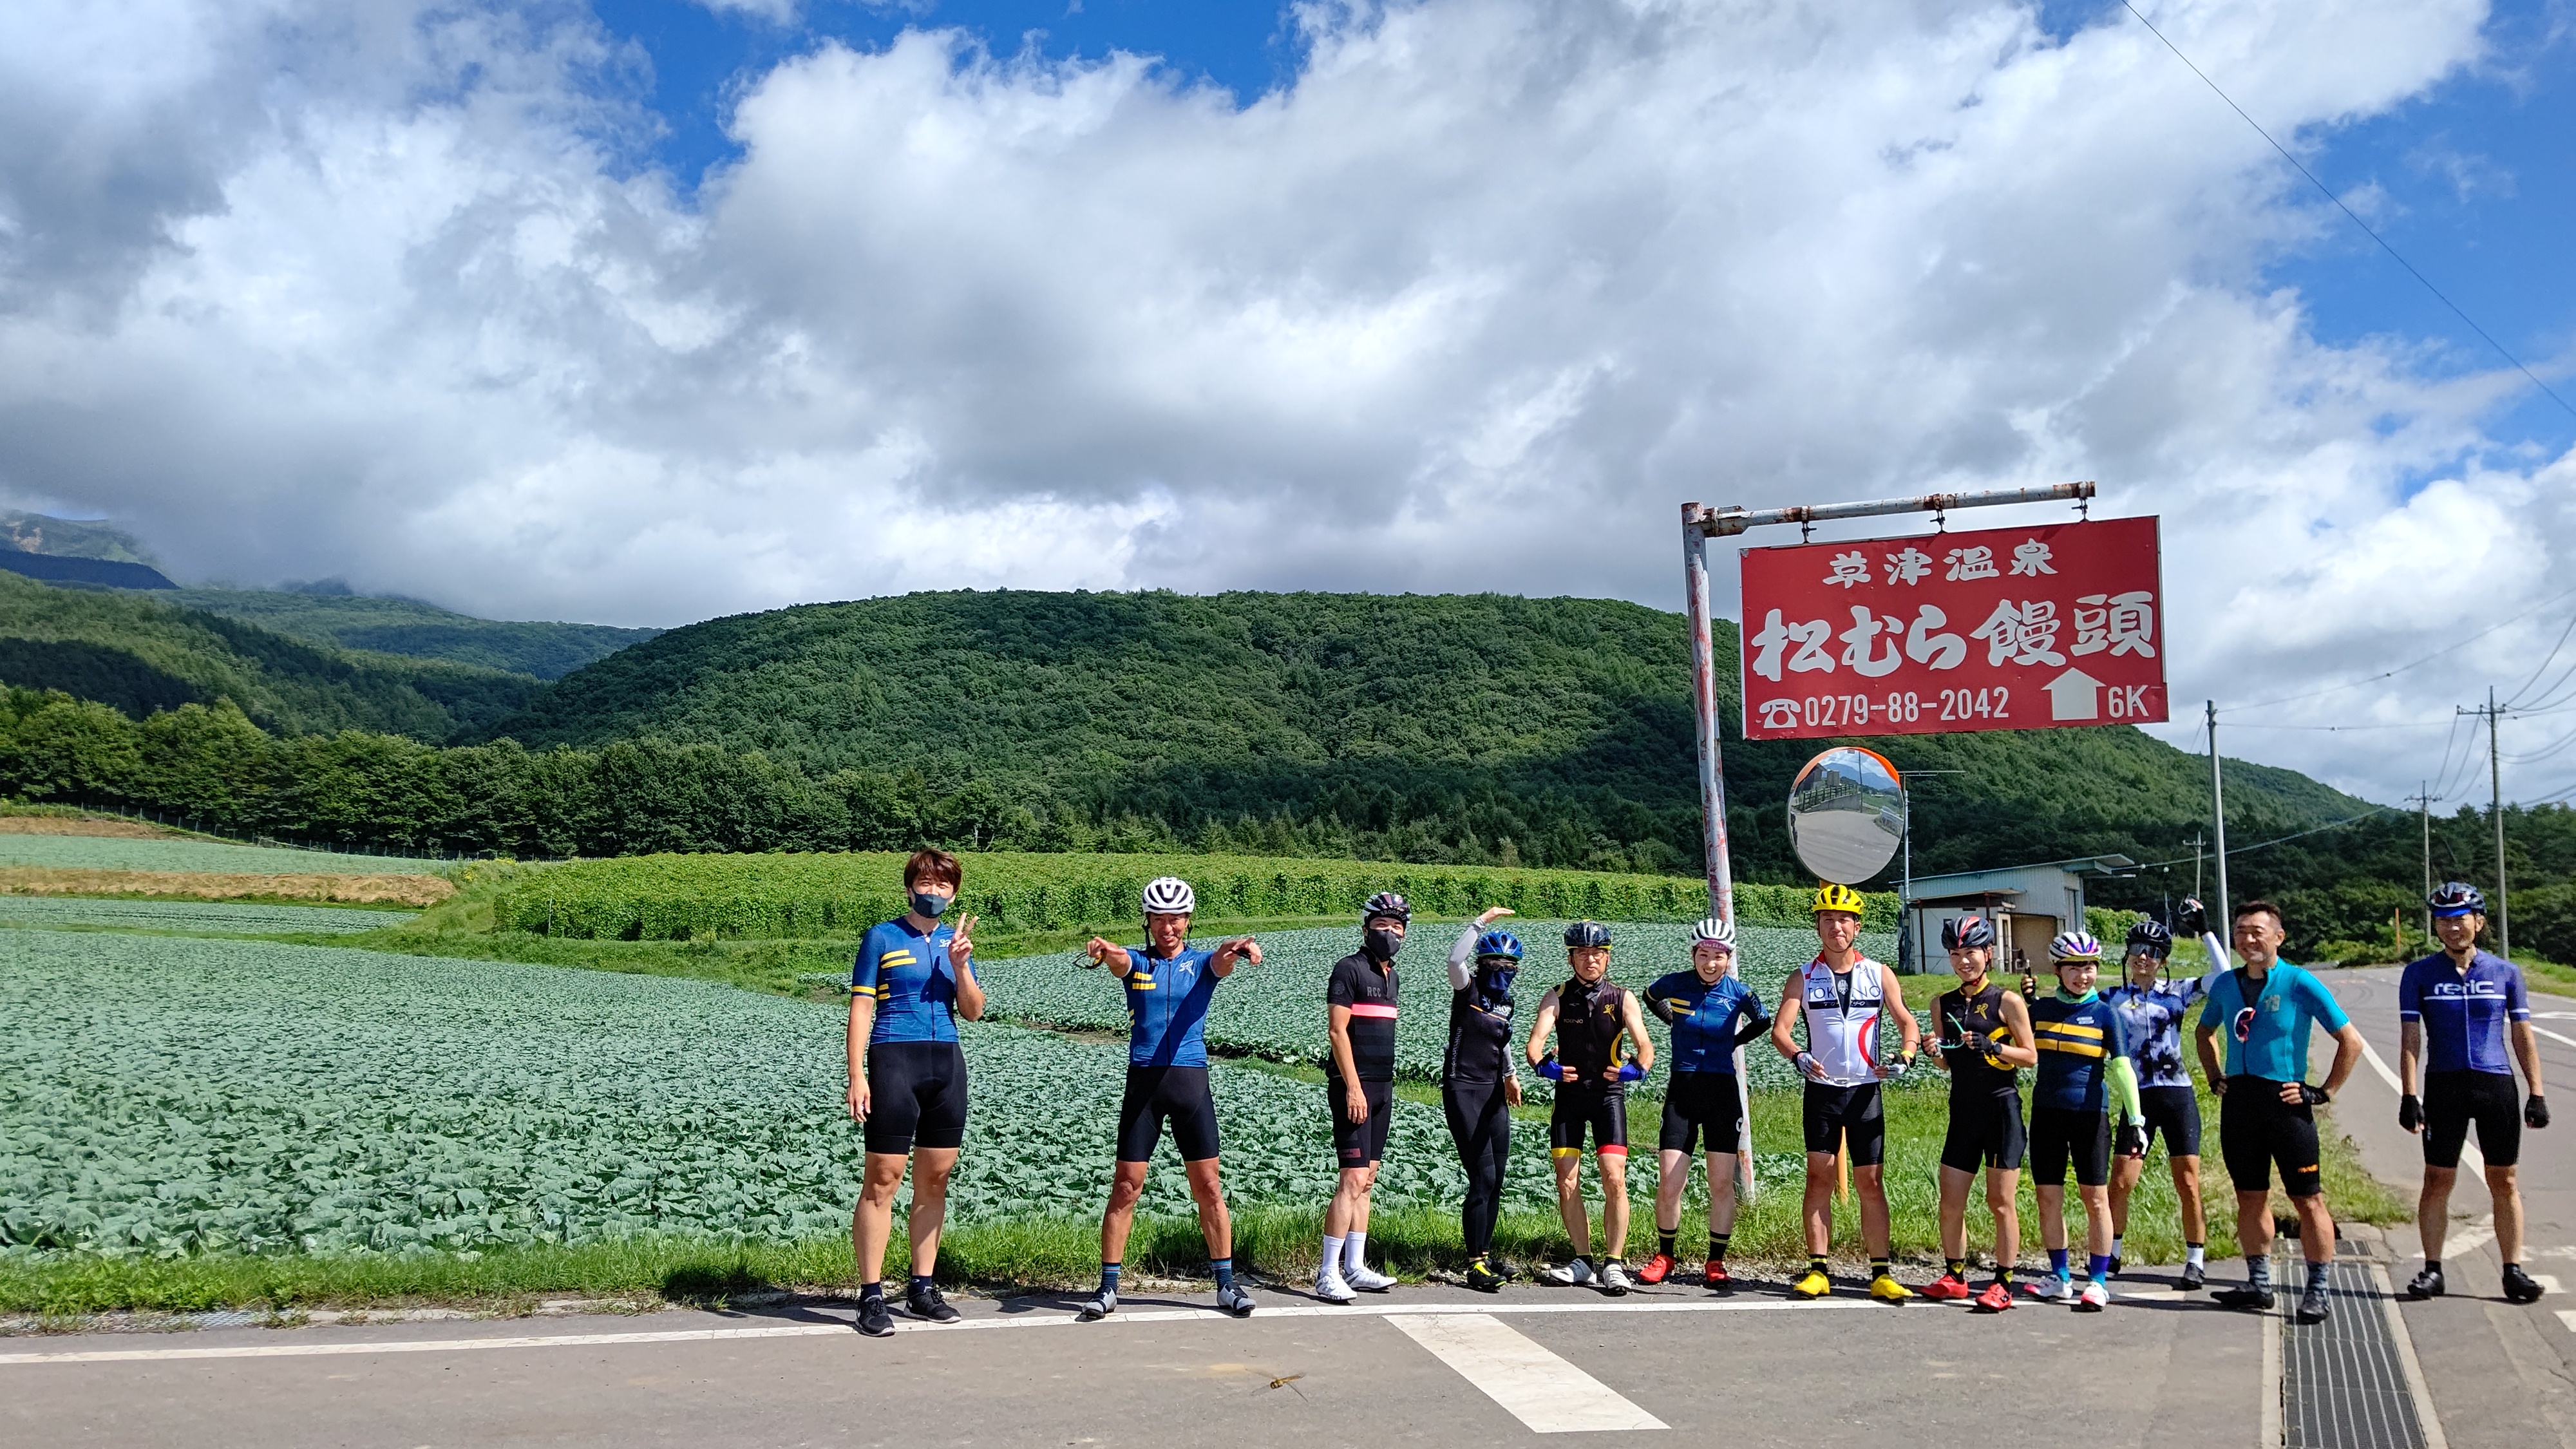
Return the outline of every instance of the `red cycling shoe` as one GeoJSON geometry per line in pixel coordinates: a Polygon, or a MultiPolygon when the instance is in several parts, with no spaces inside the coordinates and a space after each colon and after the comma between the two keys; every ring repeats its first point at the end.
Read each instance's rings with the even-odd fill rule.
{"type": "Polygon", "coordinates": [[[1972,1311],[1980,1313],[1993,1313],[2005,1311],[2014,1305],[2013,1296],[2008,1286],[1998,1281],[1991,1284],[1976,1296],[1972,1303],[1972,1311]]]}
{"type": "Polygon", "coordinates": [[[1975,1290],[1953,1273],[1945,1273],[1941,1278],[1920,1290],[1926,1298],[1944,1301],[1959,1301],[1974,1297],[1975,1290]]]}
{"type": "Polygon", "coordinates": [[[1676,1266],[1675,1259],[1668,1254],[1659,1251],[1636,1271],[1635,1276],[1638,1281],[1650,1285],[1660,1284],[1667,1278],[1676,1266]]]}
{"type": "Polygon", "coordinates": [[[1706,1263],[1703,1273],[1703,1286],[1712,1289],[1723,1289],[1732,1287],[1731,1277],[1722,1261],[1712,1259],[1706,1263]]]}

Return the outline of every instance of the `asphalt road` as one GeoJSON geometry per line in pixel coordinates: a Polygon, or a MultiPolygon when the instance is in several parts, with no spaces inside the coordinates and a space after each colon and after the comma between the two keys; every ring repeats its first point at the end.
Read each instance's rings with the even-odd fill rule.
{"type": "MultiPolygon", "coordinates": [[[[2524,1133],[2519,1173],[2526,1215],[2525,1267],[2553,1288],[2537,1305],[2511,1306],[2500,1297],[2500,1259],[2488,1227],[2491,1204],[2483,1179],[2465,1159],[2451,1203],[2450,1243],[2444,1252],[2448,1297],[2402,1307],[2451,1449],[2522,1449],[2553,1443],[2576,1449],[2576,1333],[2561,1312],[2576,1312],[2576,1235],[2576,1118],[2562,1117],[2550,1130],[2524,1133]]],[[[2396,1126],[2397,1092],[2393,1082],[2366,1061],[2331,1108],[2335,1123],[2354,1139],[2373,1175],[2412,1193],[2421,1182],[2421,1140],[2396,1126]]],[[[2398,1061],[2397,967],[2320,973],[2391,1075],[2398,1061]]],[[[2534,995],[2543,1077],[2552,1105],[2576,1103],[2576,1000],[2534,995]]],[[[2392,1275],[2400,1285],[2420,1267],[2416,1231],[2403,1225],[2391,1231],[2392,1275]]],[[[2311,1075],[2322,1076],[2327,1050],[2320,1036],[2311,1075]]]]}

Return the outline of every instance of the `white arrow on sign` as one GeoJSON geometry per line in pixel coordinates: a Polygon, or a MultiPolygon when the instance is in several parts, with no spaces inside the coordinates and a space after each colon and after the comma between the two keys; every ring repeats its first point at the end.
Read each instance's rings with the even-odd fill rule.
{"type": "Polygon", "coordinates": [[[2069,670],[2044,687],[2051,698],[2051,719],[2057,721],[2092,720],[2100,717],[2099,696],[2100,682],[2078,668],[2069,670]]]}

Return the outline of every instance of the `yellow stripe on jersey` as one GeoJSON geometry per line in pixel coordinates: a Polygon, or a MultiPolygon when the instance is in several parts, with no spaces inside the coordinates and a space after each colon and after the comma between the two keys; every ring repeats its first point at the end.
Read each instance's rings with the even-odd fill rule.
{"type": "Polygon", "coordinates": [[[2050,1051],[2093,1058],[2106,1058],[2109,1054],[2107,1048],[2099,1044],[2057,1040],[2043,1034],[2038,1037],[2035,1043],[2037,1050],[2045,1052],[2050,1051]]]}
{"type": "Polygon", "coordinates": [[[2102,1038],[2104,1034],[2103,1028],[2070,1022],[2034,1022],[2035,1030],[2096,1039],[2102,1038]]]}
{"type": "Polygon", "coordinates": [[[916,964],[916,957],[907,949],[899,948],[885,952],[879,959],[879,964],[886,967],[916,964]]]}

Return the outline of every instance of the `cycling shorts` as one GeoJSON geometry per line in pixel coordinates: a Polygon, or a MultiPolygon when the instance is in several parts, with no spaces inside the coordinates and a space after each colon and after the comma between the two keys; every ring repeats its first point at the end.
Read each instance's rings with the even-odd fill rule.
{"type": "Polygon", "coordinates": [[[1830,1155],[1847,1149],[1853,1166],[1876,1166],[1884,1161],[1884,1117],[1880,1084],[1874,1082],[1851,1086],[1833,1086],[1810,1081],[1804,1085],[1803,1130],[1806,1152],[1830,1155]]]}
{"type": "Polygon", "coordinates": [[[2029,1162],[2033,1185],[2063,1187],[2070,1161],[2079,1187],[2105,1186],[2109,1181],[2112,1142],[2107,1112],[2034,1105],[2029,1123],[2029,1162]]]}
{"type": "Polygon", "coordinates": [[[1663,1104],[1658,1139],[1659,1150],[1691,1154],[1702,1137],[1709,1153],[1735,1154],[1742,1137],[1743,1116],[1737,1078],[1733,1072],[1677,1071],[1671,1075],[1663,1104]]]}
{"type": "Polygon", "coordinates": [[[2222,1160],[2238,1192],[2268,1191],[2274,1164],[2279,1166],[2285,1193],[2292,1198],[2312,1197],[2321,1192],[2318,1133],[2311,1106],[2280,1101],[2281,1081],[2248,1075],[2230,1076],[2220,1104],[2220,1139],[2222,1160]]]}
{"type": "Polygon", "coordinates": [[[968,1076],[961,1045],[956,1042],[905,1041],[877,1043],[867,1047],[867,1074],[871,1103],[863,1128],[865,1152],[872,1154],[905,1155],[918,1148],[951,1149],[961,1146],[968,1106],[968,1076]]]}
{"type": "Polygon", "coordinates": [[[1219,1155],[1218,1125],[1206,1068],[1129,1064],[1120,1110],[1118,1162],[1149,1162],[1168,1118],[1177,1148],[1185,1163],[1213,1159],[1219,1155]]]}
{"type": "Polygon", "coordinates": [[[2196,1092],[2189,1086],[2143,1087],[2140,1092],[2146,1145],[2152,1146],[2158,1133],[2163,1133],[2169,1158],[2196,1157],[2200,1154],[2201,1121],[2196,1092]]]}
{"type": "Polygon", "coordinates": [[[1358,1085],[1367,1107],[1367,1118],[1357,1123],[1350,1121],[1347,1110],[1350,1101],[1349,1088],[1338,1075],[1328,1076],[1327,1101],[1331,1116],[1334,1146],[1339,1166],[1345,1170],[1376,1165],[1383,1157],[1392,1117],[1392,1082],[1362,1080],[1358,1085]]]}
{"type": "Polygon", "coordinates": [[[1625,1156],[1628,1151],[1625,1088],[1605,1084],[1559,1083],[1556,1089],[1549,1130],[1552,1157],[1579,1156],[1585,1145],[1587,1129],[1599,1154],[1625,1156]]]}
{"type": "Polygon", "coordinates": [[[2422,1100],[2424,1160],[2428,1166],[2456,1169],[2470,1124],[2475,1123],[2480,1151],[2489,1167],[2517,1166],[2523,1124],[2518,1090],[2513,1075],[2460,1070],[2426,1073],[2422,1100]]]}
{"type": "Polygon", "coordinates": [[[2025,1164],[2027,1137],[2019,1092],[1955,1094],[1950,1099],[1948,1126],[1940,1159],[1942,1166],[1974,1174],[1980,1167],[2016,1171],[2025,1164]]]}

